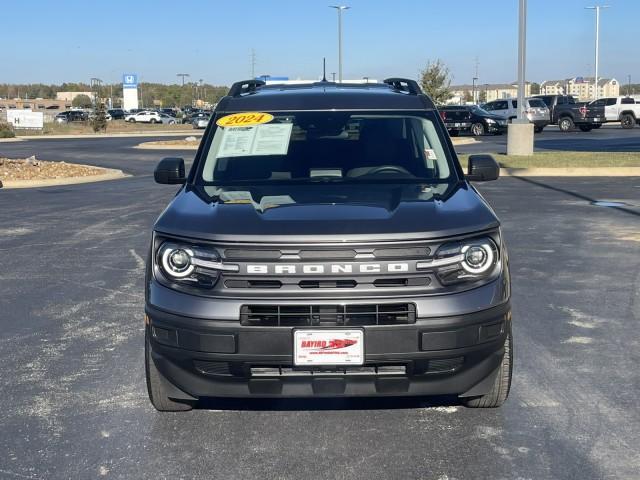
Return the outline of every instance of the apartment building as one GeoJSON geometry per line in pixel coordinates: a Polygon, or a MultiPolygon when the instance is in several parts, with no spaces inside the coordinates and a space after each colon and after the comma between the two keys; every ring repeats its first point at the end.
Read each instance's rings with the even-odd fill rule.
{"type": "Polygon", "coordinates": [[[569,79],[559,80],[548,80],[541,83],[540,93],[547,95],[565,94],[574,96],[582,101],[590,100],[595,98],[620,96],[620,86],[618,81],[614,78],[599,78],[598,84],[597,94],[594,94],[594,77],[574,77],[569,79]]]}

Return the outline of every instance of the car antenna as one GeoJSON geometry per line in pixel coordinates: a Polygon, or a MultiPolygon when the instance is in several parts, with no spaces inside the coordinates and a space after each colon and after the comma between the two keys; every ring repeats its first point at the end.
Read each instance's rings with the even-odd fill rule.
{"type": "Polygon", "coordinates": [[[327,82],[326,75],[326,57],[323,57],[323,75],[322,82],[327,82]]]}

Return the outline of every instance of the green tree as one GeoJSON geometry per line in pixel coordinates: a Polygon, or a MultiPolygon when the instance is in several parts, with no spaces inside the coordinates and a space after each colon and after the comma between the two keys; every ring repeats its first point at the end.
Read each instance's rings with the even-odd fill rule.
{"type": "Polygon", "coordinates": [[[85,108],[89,108],[91,107],[93,102],[89,96],[82,94],[75,96],[72,101],[72,106],[74,107],[85,108]]]}
{"type": "Polygon", "coordinates": [[[536,95],[540,94],[540,84],[536,83],[537,82],[532,82],[530,85],[530,89],[531,95],[536,95]]]}
{"type": "Polygon", "coordinates": [[[95,133],[102,131],[106,132],[107,126],[107,119],[106,115],[107,113],[106,108],[104,103],[99,103],[94,111],[93,116],[91,120],[91,125],[95,133]]]}
{"type": "Polygon", "coordinates": [[[436,104],[444,104],[452,95],[450,88],[451,81],[449,68],[439,59],[435,61],[429,61],[420,74],[420,83],[424,92],[429,95],[436,104]]]}
{"type": "Polygon", "coordinates": [[[480,91],[478,98],[479,103],[485,103],[487,100],[487,93],[485,88],[484,90],[480,91]]]}
{"type": "Polygon", "coordinates": [[[474,100],[473,96],[470,91],[466,90],[464,93],[463,97],[463,101],[466,103],[467,102],[471,102],[474,100]]]}

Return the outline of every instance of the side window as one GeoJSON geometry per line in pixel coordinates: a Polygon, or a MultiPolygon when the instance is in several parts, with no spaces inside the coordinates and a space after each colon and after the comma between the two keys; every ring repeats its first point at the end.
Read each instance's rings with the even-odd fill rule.
{"type": "MultiPolygon", "coordinates": [[[[617,104],[617,99],[615,98],[608,98],[604,100],[606,101],[605,105],[608,106],[613,106],[617,104]]],[[[623,103],[625,102],[620,102],[623,103]]]]}
{"type": "MultiPolygon", "coordinates": [[[[621,99],[621,104],[634,104],[636,103],[634,99],[630,97],[626,97],[621,99]]],[[[614,98],[613,100],[615,100],[614,98]]]]}
{"type": "Polygon", "coordinates": [[[517,109],[518,107],[518,101],[516,99],[509,101],[512,103],[512,107],[510,108],[517,109]]]}
{"type": "Polygon", "coordinates": [[[551,107],[552,103],[552,98],[548,96],[544,96],[542,97],[538,97],[548,106],[546,107],[551,107]]]}
{"type": "Polygon", "coordinates": [[[501,101],[496,103],[496,110],[505,110],[509,108],[507,102],[505,101],[501,101]]]}
{"type": "Polygon", "coordinates": [[[566,101],[565,97],[561,96],[559,96],[557,100],[557,105],[567,104],[566,103],[566,101]]]}
{"type": "Polygon", "coordinates": [[[485,104],[483,107],[484,110],[488,111],[492,111],[495,109],[495,105],[494,102],[492,102],[485,104]]]}

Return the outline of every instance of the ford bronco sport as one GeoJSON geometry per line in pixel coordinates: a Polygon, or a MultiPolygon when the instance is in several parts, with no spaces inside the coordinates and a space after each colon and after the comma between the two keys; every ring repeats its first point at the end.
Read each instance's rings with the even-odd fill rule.
{"type": "Polygon", "coordinates": [[[470,182],[497,179],[500,170],[492,156],[473,155],[464,174],[442,120],[430,98],[422,93],[416,81],[392,78],[378,84],[350,85],[323,81],[301,85],[267,85],[257,80],[238,82],[218,104],[187,176],[182,158],[163,159],[154,172],[157,183],[180,185],[179,191],[155,223],[146,274],[145,358],[148,393],[152,404],[160,411],[188,410],[204,397],[457,396],[469,407],[498,407],[506,400],[511,383],[512,345],[508,257],[497,216],[470,182]]]}

